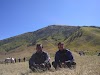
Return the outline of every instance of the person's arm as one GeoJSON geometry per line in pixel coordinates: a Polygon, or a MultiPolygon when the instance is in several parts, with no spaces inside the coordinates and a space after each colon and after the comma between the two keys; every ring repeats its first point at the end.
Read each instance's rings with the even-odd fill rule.
{"type": "Polygon", "coordinates": [[[56,52],[55,57],[55,62],[59,63],[59,54],[60,53],[56,52]]]}
{"type": "Polygon", "coordinates": [[[44,63],[50,62],[50,57],[47,52],[46,54],[45,52],[46,61],[45,59],[44,63]]]}
{"type": "Polygon", "coordinates": [[[29,66],[31,66],[36,63],[34,61],[35,59],[34,60],[35,55],[34,53],[29,60],[29,66]]]}
{"type": "Polygon", "coordinates": [[[69,51],[67,51],[68,59],[70,62],[73,62],[74,60],[72,53],[69,51]]]}

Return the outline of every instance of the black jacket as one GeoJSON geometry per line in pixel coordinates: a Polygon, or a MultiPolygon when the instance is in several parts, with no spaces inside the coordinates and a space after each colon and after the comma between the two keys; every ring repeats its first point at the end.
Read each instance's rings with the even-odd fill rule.
{"type": "Polygon", "coordinates": [[[56,52],[55,57],[55,62],[59,63],[60,62],[70,61],[74,61],[72,53],[68,50],[65,49],[61,51],[60,50],[56,52]]]}
{"type": "Polygon", "coordinates": [[[29,65],[38,64],[46,63],[49,62],[50,58],[47,53],[42,51],[41,53],[36,52],[36,53],[33,54],[29,60],[29,65]]]}

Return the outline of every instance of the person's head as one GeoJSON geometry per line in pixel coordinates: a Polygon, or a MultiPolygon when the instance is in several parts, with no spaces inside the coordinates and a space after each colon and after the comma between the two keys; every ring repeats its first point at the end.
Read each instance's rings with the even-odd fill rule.
{"type": "Polygon", "coordinates": [[[41,44],[37,44],[36,47],[37,52],[41,52],[43,48],[43,45],[41,44]]]}
{"type": "Polygon", "coordinates": [[[61,42],[58,43],[58,48],[59,50],[63,50],[64,48],[64,44],[61,42]]]}

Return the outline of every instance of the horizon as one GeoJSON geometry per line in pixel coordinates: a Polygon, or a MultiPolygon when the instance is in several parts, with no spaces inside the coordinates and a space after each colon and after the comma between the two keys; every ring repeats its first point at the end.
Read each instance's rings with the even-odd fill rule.
{"type": "MultiPolygon", "coordinates": [[[[14,36],[8,37],[8,38],[5,38],[0,40],[1,41],[1,40],[4,40],[9,38],[14,37],[19,35],[24,34],[29,32],[22,33],[14,36]]],[[[34,32],[40,29],[42,29],[42,28],[48,27],[48,26],[53,26],[53,25],[48,25],[48,26],[43,27],[33,31],[30,31],[30,32],[34,32]]],[[[72,26],[72,25],[56,25],[56,26],[72,26]]],[[[86,27],[92,27],[92,26],[86,26],[86,27]]],[[[80,26],[80,27],[85,27],[85,25],[84,26],[80,26]]],[[[95,26],[95,27],[100,27],[100,26],[95,26]]],[[[94,26],[93,26],[94,27],[94,26]]]]}
{"type": "Polygon", "coordinates": [[[36,31],[37,30],[45,27],[51,25],[62,25],[79,26],[95,26],[100,27],[100,23],[99,21],[100,17],[99,12],[100,14],[100,1],[98,0],[86,0],[82,1],[78,0],[75,1],[71,0],[53,0],[44,0],[40,1],[36,0],[29,0],[31,1],[25,0],[0,0],[0,25],[1,27],[0,32],[0,40],[6,39],[12,37],[28,32],[36,31]]]}

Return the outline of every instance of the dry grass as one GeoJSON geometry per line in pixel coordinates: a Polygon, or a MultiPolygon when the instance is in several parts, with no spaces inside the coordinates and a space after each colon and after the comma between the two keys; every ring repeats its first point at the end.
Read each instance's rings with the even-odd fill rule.
{"type": "Polygon", "coordinates": [[[0,75],[100,75],[100,57],[98,56],[80,56],[74,53],[73,52],[77,65],[76,69],[72,69],[72,70],[67,68],[63,68],[56,71],[56,69],[55,71],[53,67],[52,66],[52,71],[47,71],[39,73],[35,72],[35,73],[30,71],[30,69],[28,67],[28,62],[24,62],[12,64],[4,65],[6,64],[0,64],[0,75]]]}

